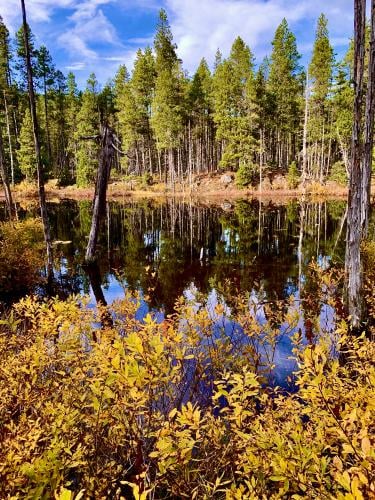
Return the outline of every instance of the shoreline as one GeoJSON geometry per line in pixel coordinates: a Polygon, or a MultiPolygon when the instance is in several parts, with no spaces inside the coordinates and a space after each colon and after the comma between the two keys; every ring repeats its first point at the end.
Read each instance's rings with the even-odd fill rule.
{"type": "MultiPolygon", "coordinates": [[[[300,189],[267,189],[260,191],[257,189],[241,189],[233,187],[218,189],[170,190],[165,189],[161,190],[145,189],[132,189],[122,184],[116,183],[112,183],[108,185],[107,200],[120,200],[127,199],[131,200],[144,199],[156,199],[161,200],[174,198],[201,201],[221,202],[228,201],[233,201],[241,199],[263,199],[266,201],[279,201],[297,199],[304,197],[307,199],[333,199],[342,200],[347,198],[348,194],[348,189],[344,187],[321,186],[320,189],[311,189],[304,192],[300,189]]],[[[45,188],[47,201],[61,201],[65,199],[78,200],[92,200],[94,195],[95,187],[79,188],[70,186],[58,188],[47,184],[45,188]]],[[[38,193],[36,188],[26,189],[17,189],[17,186],[12,192],[13,199],[17,202],[38,199],[38,193]]],[[[0,188],[0,202],[5,200],[4,192],[0,188]]]]}

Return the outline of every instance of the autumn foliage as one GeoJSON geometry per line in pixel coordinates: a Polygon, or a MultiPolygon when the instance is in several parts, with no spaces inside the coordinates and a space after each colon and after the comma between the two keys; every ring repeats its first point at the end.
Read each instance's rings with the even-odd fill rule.
{"type": "Polygon", "coordinates": [[[273,369],[273,350],[279,340],[280,314],[293,327],[299,319],[289,306],[267,310],[267,321],[260,330],[247,297],[242,297],[233,302],[232,313],[240,330],[226,330],[224,307],[220,302],[211,313],[202,297],[198,306],[181,300],[176,306],[176,314],[158,323],[148,314],[142,322],[134,317],[140,302],[137,297],[129,295],[110,306],[114,326],[101,329],[99,324],[100,312],[87,307],[84,299],[74,296],[64,302],[54,299],[43,301],[28,297],[20,301],[0,324],[0,497],[37,499],[128,498],[218,498],[235,499],[296,498],[365,499],[375,494],[375,428],[374,424],[375,346],[366,336],[348,338],[344,321],[331,336],[316,334],[312,343],[306,344],[298,331],[294,334],[295,354],[298,363],[295,384],[299,391],[290,393],[263,384],[273,369]],[[266,344],[270,357],[266,358],[259,353],[266,344]]]}

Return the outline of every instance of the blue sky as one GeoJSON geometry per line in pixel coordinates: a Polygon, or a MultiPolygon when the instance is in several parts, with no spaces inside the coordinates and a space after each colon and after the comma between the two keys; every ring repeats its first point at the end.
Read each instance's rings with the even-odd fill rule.
{"type": "MultiPolygon", "coordinates": [[[[120,64],[125,63],[130,70],[137,48],[152,44],[159,9],[163,6],[167,11],[179,54],[187,70],[192,74],[203,55],[211,65],[218,46],[225,56],[229,51],[234,38],[239,35],[249,44],[258,62],[271,51],[271,43],[275,29],[284,16],[297,37],[299,51],[303,55],[302,63],[306,64],[310,56],[313,42],[316,20],[322,11],[328,16],[331,41],[337,54],[342,56],[352,35],[353,15],[353,0],[26,0],[29,22],[39,44],[44,43],[50,51],[58,68],[65,73],[72,70],[76,75],[79,86],[83,88],[89,73],[95,72],[100,83],[104,83],[113,76],[120,64]]],[[[21,24],[20,0],[0,0],[0,12],[11,32],[15,32],[21,24]]]]}

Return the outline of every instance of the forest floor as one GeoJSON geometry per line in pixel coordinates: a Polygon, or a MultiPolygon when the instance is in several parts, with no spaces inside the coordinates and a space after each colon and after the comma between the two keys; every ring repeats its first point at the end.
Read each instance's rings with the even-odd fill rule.
{"type": "MultiPolygon", "coordinates": [[[[304,194],[312,198],[331,198],[342,199],[347,197],[347,188],[334,183],[327,183],[323,185],[316,183],[309,184],[306,188],[304,193],[301,187],[294,189],[288,189],[286,179],[279,178],[272,185],[267,178],[260,192],[259,187],[240,188],[236,186],[233,173],[227,172],[221,174],[200,175],[194,177],[192,187],[178,183],[173,188],[163,183],[154,183],[150,185],[143,184],[140,180],[125,181],[118,179],[111,181],[108,187],[108,199],[141,198],[156,198],[160,199],[174,197],[179,197],[203,201],[222,202],[245,198],[260,198],[268,201],[299,198],[304,194]]],[[[94,187],[79,188],[75,185],[63,187],[59,187],[56,181],[50,180],[46,185],[46,193],[48,200],[55,200],[70,199],[81,200],[92,199],[94,194],[94,187]]],[[[13,188],[13,195],[16,201],[21,201],[38,197],[37,189],[35,185],[23,182],[13,188]]],[[[0,187],[0,201],[4,196],[0,187]]]]}

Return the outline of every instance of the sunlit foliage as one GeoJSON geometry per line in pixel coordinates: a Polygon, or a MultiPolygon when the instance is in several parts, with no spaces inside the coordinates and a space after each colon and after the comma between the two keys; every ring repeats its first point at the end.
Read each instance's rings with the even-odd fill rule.
{"type": "Polygon", "coordinates": [[[36,219],[30,219],[22,222],[0,223],[0,297],[3,298],[10,293],[13,297],[19,294],[27,292],[41,280],[40,269],[43,265],[44,249],[42,227],[40,221],[36,219]]]}
{"type": "MultiPolygon", "coordinates": [[[[86,307],[85,299],[73,297],[64,302],[54,299],[43,301],[28,297],[16,304],[0,326],[0,498],[132,498],[224,498],[228,499],[261,498],[307,498],[362,499],[375,494],[374,473],[374,423],[375,345],[363,336],[354,339],[347,336],[345,322],[339,324],[333,336],[322,335],[316,330],[308,345],[296,327],[299,319],[291,302],[282,307],[252,303],[248,295],[232,301],[232,328],[226,328],[228,312],[221,297],[212,311],[204,297],[196,297],[194,304],[180,300],[176,305],[176,314],[158,323],[150,314],[141,322],[134,317],[140,304],[137,297],[127,296],[109,307],[114,326],[100,328],[101,312],[86,307]],[[295,356],[298,363],[296,378],[297,393],[290,394],[264,385],[273,368],[273,351],[280,338],[281,323],[290,325],[289,334],[294,332],[295,356]],[[256,317],[260,307],[264,308],[266,320],[262,327],[256,317]]],[[[329,282],[334,275],[328,272],[319,278],[322,290],[329,290],[336,285],[329,282]]]]}

